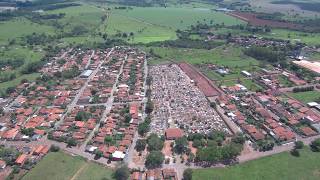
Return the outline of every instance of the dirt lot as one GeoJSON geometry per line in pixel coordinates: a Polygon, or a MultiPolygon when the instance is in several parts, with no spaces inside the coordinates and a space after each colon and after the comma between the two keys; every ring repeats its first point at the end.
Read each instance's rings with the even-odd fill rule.
{"type": "Polygon", "coordinates": [[[285,22],[276,21],[260,19],[257,18],[256,14],[252,13],[238,12],[233,12],[231,13],[227,13],[231,16],[238,18],[247,22],[252,25],[257,26],[268,26],[278,28],[285,28],[296,29],[300,29],[303,28],[299,25],[291,23],[285,22]]]}
{"type": "Polygon", "coordinates": [[[179,67],[189,76],[189,78],[193,80],[201,91],[203,92],[205,96],[209,97],[218,96],[219,94],[219,93],[211,84],[208,79],[207,79],[193,67],[190,65],[186,63],[178,63],[179,67]]]}

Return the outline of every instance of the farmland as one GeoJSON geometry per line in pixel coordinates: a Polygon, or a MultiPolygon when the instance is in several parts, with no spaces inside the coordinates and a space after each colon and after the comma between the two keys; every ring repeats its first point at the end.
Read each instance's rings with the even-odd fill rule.
{"type": "Polygon", "coordinates": [[[315,180],[320,178],[319,171],[320,166],[318,162],[319,162],[320,158],[319,154],[310,151],[307,147],[300,152],[300,157],[295,157],[286,152],[252,161],[243,164],[225,168],[205,169],[194,170],[193,175],[193,179],[197,180],[206,179],[212,179],[227,180],[232,179],[261,180],[278,179],[281,177],[286,177],[283,179],[298,180],[306,178],[310,180],[315,180]]]}
{"type": "Polygon", "coordinates": [[[104,178],[111,179],[111,174],[112,174],[111,170],[105,168],[99,165],[94,163],[86,162],[83,158],[79,157],[73,157],[62,152],[58,152],[54,153],[50,153],[28,173],[21,180],[39,180],[45,177],[49,179],[66,180],[73,179],[77,180],[88,179],[94,179],[99,180],[104,178]]]}
{"type": "Polygon", "coordinates": [[[159,41],[176,39],[175,31],[178,29],[184,29],[199,22],[206,23],[220,24],[223,23],[229,25],[242,24],[242,21],[219,12],[214,12],[209,9],[191,8],[173,8],[149,7],[145,8],[133,7],[135,8],[124,10],[112,10],[109,21],[106,25],[106,30],[108,34],[115,35],[118,33],[134,33],[134,37],[125,39],[132,43],[143,42],[141,43],[146,43],[155,41],[159,41]],[[124,29],[128,29],[128,32],[124,31],[124,29]]]}

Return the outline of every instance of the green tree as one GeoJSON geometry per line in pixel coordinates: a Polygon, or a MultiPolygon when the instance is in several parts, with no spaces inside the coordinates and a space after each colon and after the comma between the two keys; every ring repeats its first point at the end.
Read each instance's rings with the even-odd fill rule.
{"type": "Polygon", "coordinates": [[[304,147],[304,143],[301,141],[296,141],[295,143],[295,147],[293,148],[298,149],[302,149],[304,147]]]}
{"type": "Polygon", "coordinates": [[[183,153],[185,152],[187,148],[188,142],[186,137],[180,137],[182,138],[177,138],[175,141],[175,145],[174,150],[179,154],[183,153]]]}
{"type": "Polygon", "coordinates": [[[312,151],[316,152],[320,152],[320,138],[317,139],[311,142],[310,146],[312,151]]]}
{"type": "Polygon", "coordinates": [[[127,180],[129,178],[130,174],[130,172],[127,166],[123,165],[125,166],[122,166],[117,169],[116,170],[114,174],[114,178],[117,180],[127,180]]]}
{"type": "Polygon", "coordinates": [[[183,180],[192,180],[192,169],[188,168],[184,170],[183,175],[183,180]]]}
{"type": "Polygon", "coordinates": [[[157,168],[161,166],[164,160],[164,154],[163,156],[162,152],[158,151],[151,151],[146,158],[145,165],[148,169],[150,169],[157,168]]]}
{"type": "Polygon", "coordinates": [[[136,143],[135,150],[136,148],[136,151],[140,152],[145,150],[146,145],[147,143],[145,139],[138,139],[136,143]]]}
{"type": "Polygon", "coordinates": [[[144,122],[140,124],[139,123],[138,130],[139,135],[144,136],[149,130],[149,124],[148,124],[145,122],[144,122]]]}
{"type": "Polygon", "coordinates": [[[148,138],[147,141],[148,147],[147,147],[149,151],[161,151],[163,147],[164,143],[162,139],[160,138],[159,137],[159,136],[155,134],[151,134],[148,138]]]}

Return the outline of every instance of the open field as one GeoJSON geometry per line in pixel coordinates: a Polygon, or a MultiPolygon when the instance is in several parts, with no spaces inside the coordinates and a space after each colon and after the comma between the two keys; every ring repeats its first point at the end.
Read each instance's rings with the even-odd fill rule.
{"type": "Polygon", "coordinates": [[[144,22],[158,25],[166,27],[170,27],[174,29],[184,29],[199,22],[205,22],[210,23],[211,19],[214,24],[219,24],[223,23],[226,25],[234,25],[244,23],[243,21],[237,19],[224,14],[224,13],[212,11],[210,9],[202,8],[173,8],[150,7],[146,8],[134,8],[131,10],[121,10],[113,11],[112,13],[122,14],[122,15],[133,18],[138,19],[144,22]]]}
{"type": "Polygon", "coordinates": [[[199,169],[193,170],[193,179],[196,180],[210,179],[229,180],[240,180],[244,179],[249,180],[271,180],[275,179],[298,180],[304,179],[313,180],[318,180],[320,177],[320,162],[320,157],[319,153],[312,152],[307,147],[300,151],[300,157],[295,157],[286,152],[252,161],[246,163],[225,168],[203,169],[199,169]]]}
{"type": "Polygon", "coordinates": [[[111,177],[112,171],[97,164],[89,162],[86,162],[83,158],[79,157],[73,157],[62,152],[53,153],[53,151],[45,157],[29,172],[21,180],[41,180],[47,179],[56,180],[68,180],[72,179],[77,180],[82,180],[86,179],[95,180],[100,180],[104,178],[108,179],[112,179],[111,177]]]}
{"type": "Polygon", "coordinates": [[[231,17],[219,12],[214,12],[209,9],[203,8],[199,8],[181,7],[177,8],[171,7],[166,8],[158,7],[144,7],[146,8],[133,7],[132,9],[122,10],[112,10],[111,13],[110,18],[104,28],[108,34],[115,35],[118,33],[125,33],[129,34],[132,32],[134,33],[134,37],[128,38],[123,38],[129,42],[135,43],[140,42],[145,43],[157,41],[172,40],[177,38],[175,31],[178,29],[185,29],[199,22],[208,23],[216,23],[220,24],[223,23],[227,25],[232,25],[244,23],[244,22],[235,18],[231,17]]]}
{"type": "Polygon", "coordinates": [[[8,44],[8,40],[11,40],[16,38],[20,38],[26,35],[28,35],[34,33],[40,33],[53,34],[54,32],[54,28],[50,26],[45,25],[41,25],[32,22],[27,19],[23,18],[17,18],[10,21],[8,21],[0,22],[0,45],[8,44]]]}
{"type": "Polygon", "coordinates": [[[132,31],[134,33],[134,37],[127,41],[135,43],[139,42],[146,43],[156,41],[160,41],[176,39],[176,35],[175,30],[170,28],[152,24],[136,19],[119,14],[113,13],[108,21],[107,25],[106,32],[111,35],[114,35],[120,32],[120,33],[124,33],[124,32],[128,34],[132,31]]]}
{"type": "Polygon", "coordinates": [[[307,103],[315,101],[320,99],[320,92],[318,91],[309,91],[305,92],[291,93],[289,93],[289,96],[291,96],[296,99],[304,103],[307,103]]]}
{"type": "MultiPolygon", "coordinates": [[[[156,64],[169,61],[176,61],[178,62],[185,61],[192,64],[211,63],[224,66],[227,66],[231,68],[239,68],[246,69],[251,66],[258,65],[259,63],[258,61],[243,54],[240,48],[231,46],[228,47],[224,46],[220,47],[210,50],[200,49],[194,49],[174,48],[170,48],[152,47],[154,53],[161,56],[161,58],[151,60],[150,64],[156,64]]],[[[150,48],[144,48],[148,52],[150,48]]]]}

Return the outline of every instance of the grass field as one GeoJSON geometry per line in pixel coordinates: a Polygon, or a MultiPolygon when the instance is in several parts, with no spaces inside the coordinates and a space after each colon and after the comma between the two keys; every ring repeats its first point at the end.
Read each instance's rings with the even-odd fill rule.
{"type": "Polygon", "coordinates": [[[8,40],[10,40],[34,33],[40,33],[53,34],[54,32],[54,28],[50,26],[44,25],[40,25],[36,23],[34,23],[24,18],[18,18],[8,21],[0,22],[0,45],[8,44],[8,40]]]}
{"type": "Polygon", "coordinates": [[[73,157],[62,152],[58,152],[54,153],[50,153],[45,157],[29,172],[21,180],[68,180],[72,179],[77,180],[100,180],[104,178],[107,179],[111,179],[112,171],[92,162],[86,162],[83,158],[79,157],[73,157]]]}
{"type": "Polygon", "coordinates": [[[175,29],[170,28],[148,23],[140,20],[119,14],[113,12],[109,19],[107,24],[106,31],[108,34],[113,35],[117,34],[119,32],[124,33],[124,32],[128,34],[131,32],[135,33],[134,34],[134,38],[129,40],[126,39],[127,41],[135,43],[139,42],[146,43],[152,42],[155,41],[160,41],[176,39],[177,38],[176,36],[175,29]]]}
{"type": "MultiPolygon", "coordinates": [[[[192,49],[174,48],[170,48],[152,47],[155,53],[161,56],[161,58],[151,60],[150,64],[156,64],[160,63],[164,61],[170,61],[170,60],[179,62],[184,61],[188,62],[192,64],[211,63],[219,65],[227,66],[231,68],[238,68],[243,70],[246,69],[247,71],[250,66],[258,65],[259,63],[258,61],[243,54],[240,48],[231,46],[225,47],[219,47],[211,50],[199,49],[192,49]]],[[[148,52],[150,48],[144,48],[148,52]]]]}
{"type": "Polygon", "coordinates": [[[289,96],[291,96],[296,99],[304,103],[307,103],[315,101],[320,99],[320,92],[318,91],[309,91],[305,92],[291,93],[289,93],[289,96]]]}
{"type": "Polygon", "coordinates": [[[174,8],[168,7],[170,8],[154,7],[146,8],[134,8],[131,10],[119,10],[112,12],[114,13],[121,14],[125,16],[130,17],[141,20],[141,21],[162,26],[166,27],[170,27],[176,29],[184,29],[190,26],[195,24],[199,21],[200,22],[204,22],[208,23],[212,20],[214,24],[219,24],[223,23],[226,25],[234,25],[244,23],[244,22],[240,20],[224,14],[224,13],[212,11],[210,9],[202,8],[186,8],[188,7],[180,8],[174,8]]]}
{"type": "Polygon", "coordinates": [[[107,23],[105,27],[107,33],[113,35],[120,33],[125,33],[129,34],[130,32],[134,32],[134,38],[124,39],[129,42],[136,43],[140,42],[145,43],[157,41],[172,40],[177,38],[175,31],[178,29],[185,29],[190,26],[194,25],[198,22],[213,23],[224,23],[227,25],[232,25],[244,23],[237,19],[218,12],[214,12],[209,9],[204,8],[176,7],[170,7],[166,8],[158,7],[150,7],[144,8],[134,7],[129,10],[112,10],[110,18],[107,23]]]}
{"type": "Polygon", "coordinates": [[[193,180],[205,180],[209,179],[226,180],[316,180],[320,179],[320,154],[311,151],[307,148],[300,151],[300,157],[295,157],[286,152],[252,161],[246,163],[225,168],[205,169],[199,169],[193,170],[193,180]]]}

